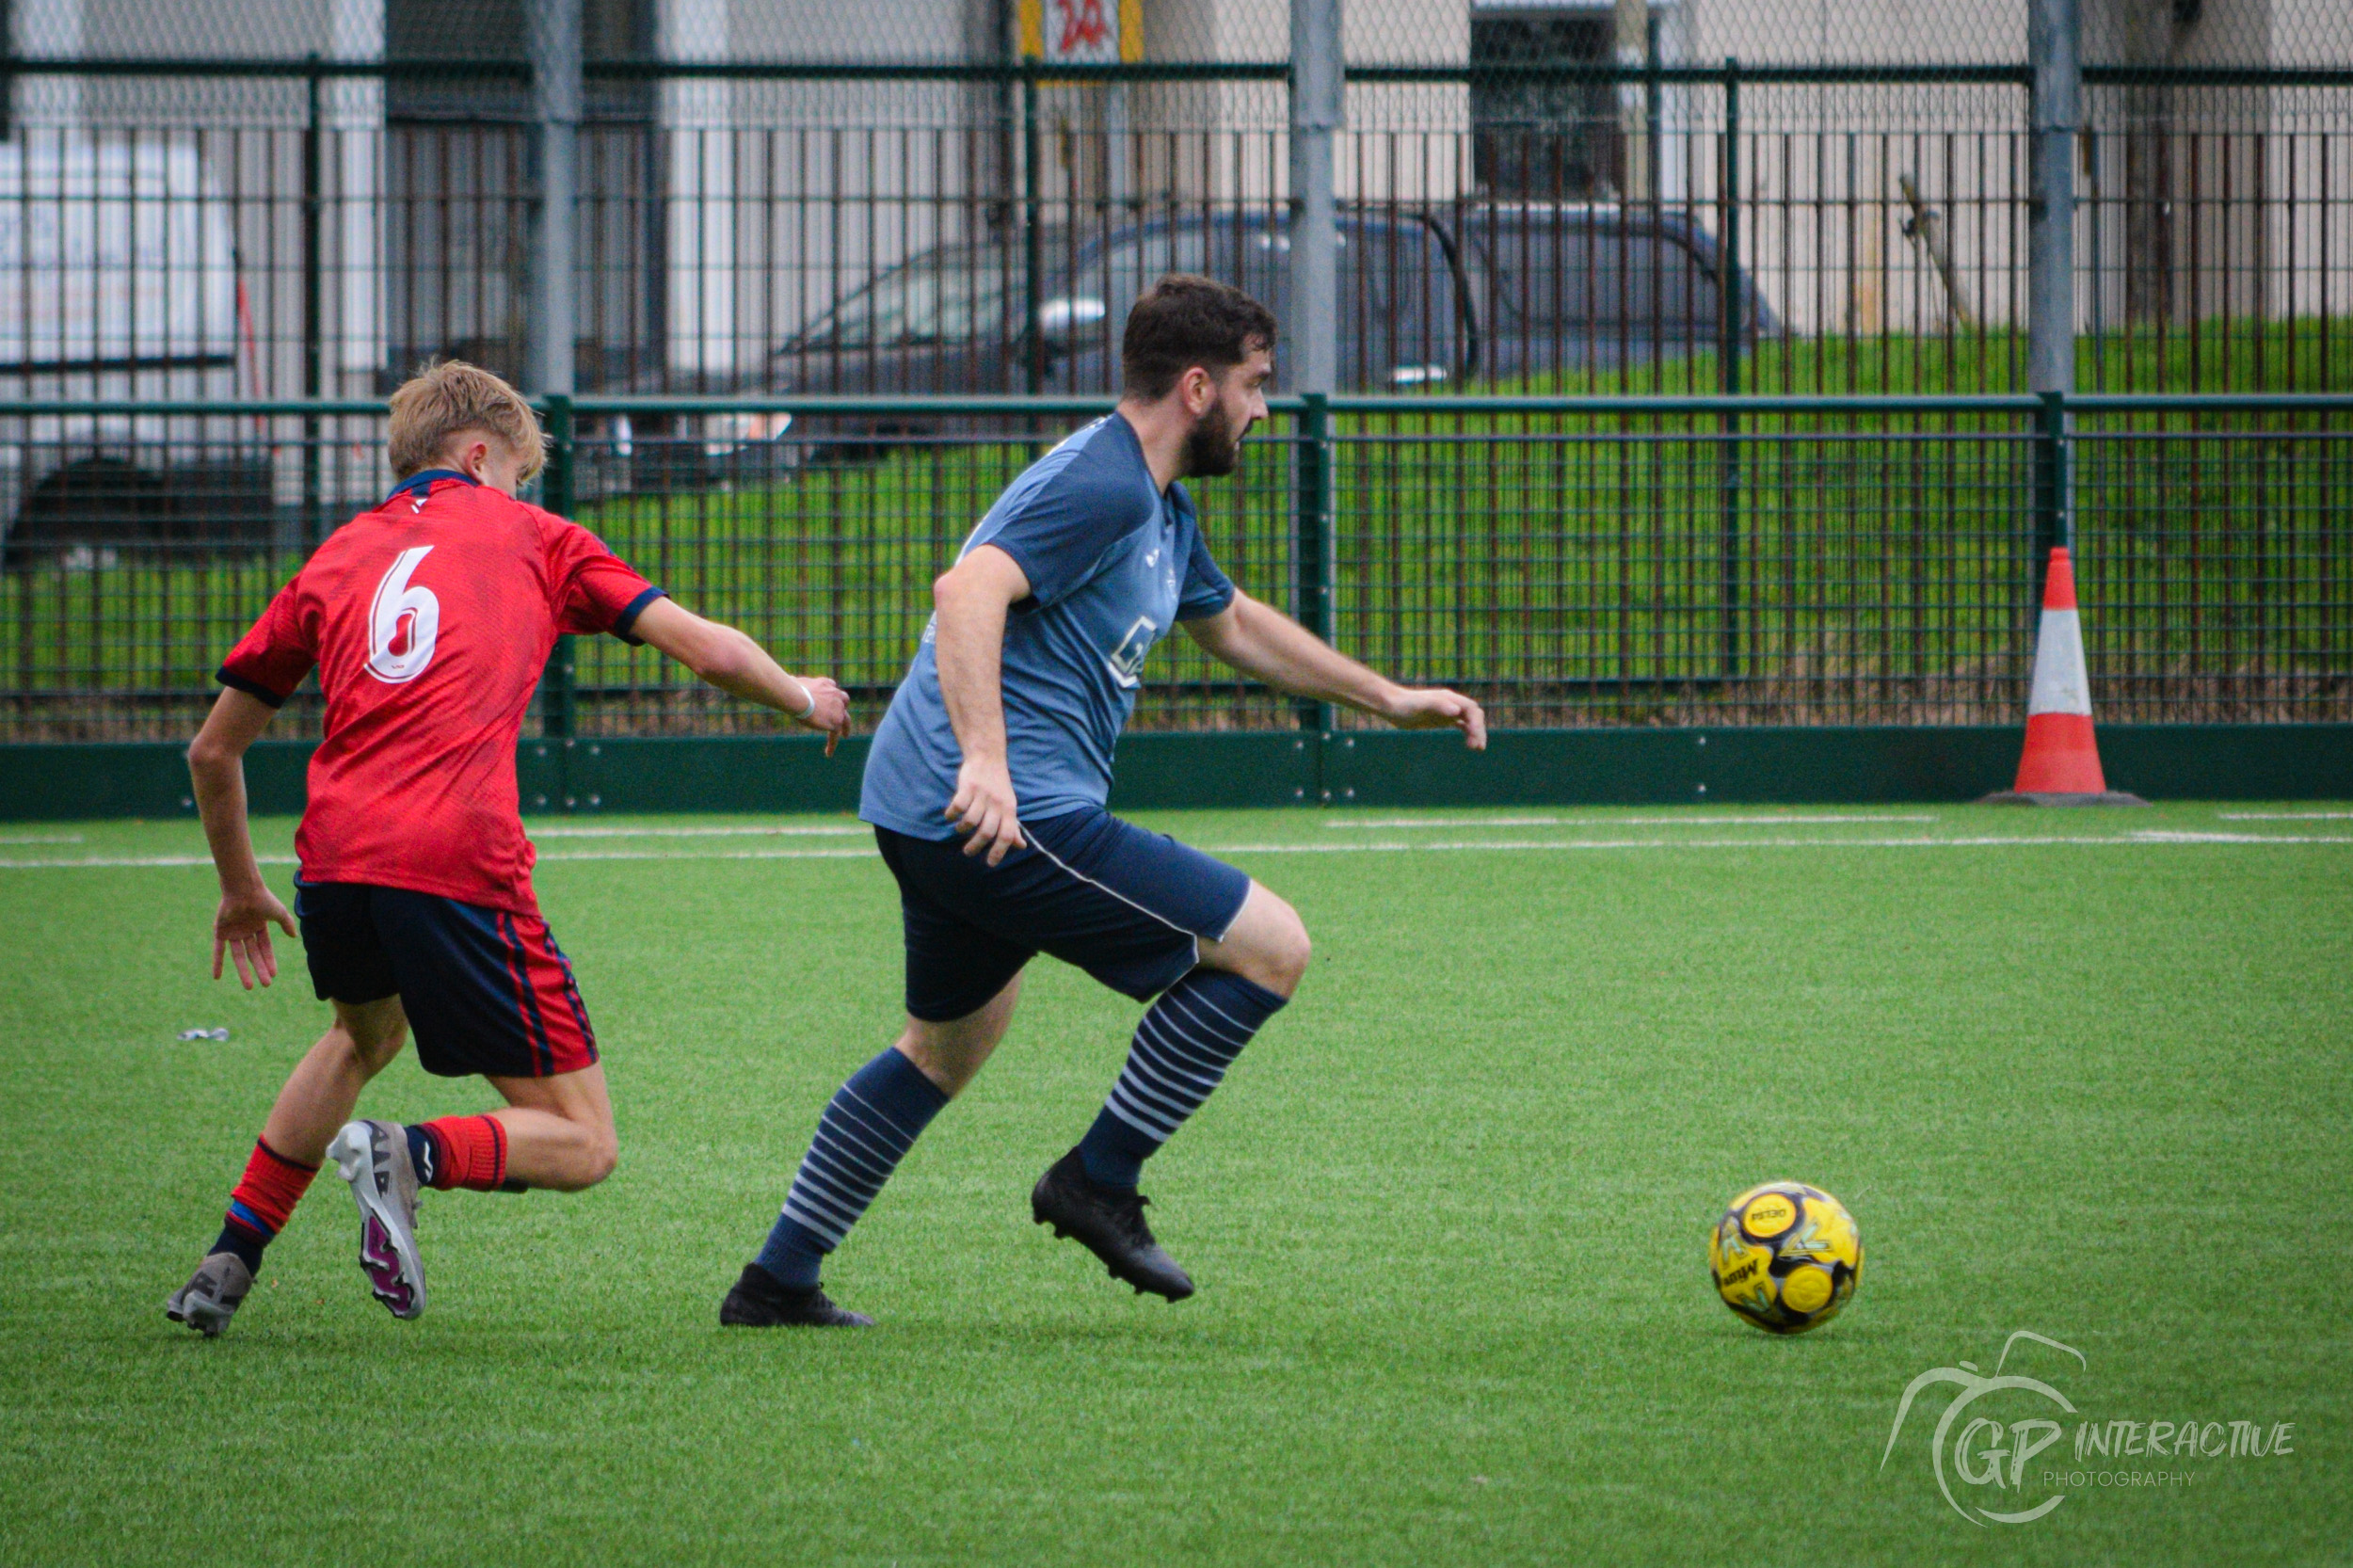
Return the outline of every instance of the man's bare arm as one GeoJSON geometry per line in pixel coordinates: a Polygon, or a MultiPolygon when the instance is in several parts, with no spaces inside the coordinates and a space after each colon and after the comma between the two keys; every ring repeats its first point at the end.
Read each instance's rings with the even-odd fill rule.
{"type": "Polygon", "coordinates": [[[1030,596],[1030,584],[1022,568],[1008,553],[991,544],[973,549],[935,584],[936,664],[945,705],[962,754],[957,791],[945,813],[959,833],[967,835],[966,854],[986,853],[988,865],[998,865],[1011,849],[1025,847],[1009,770],[1001,687],[1002,645],[1009,606],[1030,596]]]}
{"type": "Polygon", "coordinates": [[[849,728],[848,698],[829,678],[789,675],[752,637],[737,629],[706,619],[664,598],[646,606],[631,628],[631,633],[693,670],[700,679],[730,694],[786,713],[806,728],[827,735],[825,752],[829,757],[849,728]]]}
{"type": "Polygon", "coordinates": [[[193,790],[221,887],[221,899],[216,915],[212,973],[220,979],[224,951],[233,958],[237,974],[247,989],[272,984],[278,969],[268,928],[274,922],[291,937],[296,934],[293,917],[264,883],[250,840],[242,759],[275,716],[276,710],[245,691],[225,689],[186,753],[193,790]]]}
{"type": "Polygon", "coordinates": [[[1401,729],[1459,728],[1471,749],[1484,749],[1487,733],[1483,712],[1477,701],[1447,689],[1402,687],[1330,647],[1289,617],[1237,590],[1231,603],[1216,616],[1181,623],[1195,641],[1214,657],[1237,670],[1294,696],[1341,704],[1381,717],[1401,729]]]}

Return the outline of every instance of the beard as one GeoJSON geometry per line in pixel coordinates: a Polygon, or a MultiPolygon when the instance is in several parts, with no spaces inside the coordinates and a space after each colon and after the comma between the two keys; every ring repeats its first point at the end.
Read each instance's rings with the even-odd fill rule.
{"type": "Polygon", "coordinates": [[[1222,399],[1212,404],[1188,433],[1182,450],[1181,477],[1218,477],[1232,474],[1239,465],[1243,434],[1236,432],[1233,422],[1222,399]]]}

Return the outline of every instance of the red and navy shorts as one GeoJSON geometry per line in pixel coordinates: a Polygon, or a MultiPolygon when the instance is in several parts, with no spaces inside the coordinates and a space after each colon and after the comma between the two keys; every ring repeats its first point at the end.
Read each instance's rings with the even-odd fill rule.
{"type": "Polygon", "coordinates": [[[599,1060],[589,1018],[568,963],[541,918],[465,904],[447,897],[372,885],[296,882],[296,908],[311,974],[318,999],[356,1004],[400,998],[423,1068],[438,1076],[544,1077],[583,1069],[599,1060]]]}

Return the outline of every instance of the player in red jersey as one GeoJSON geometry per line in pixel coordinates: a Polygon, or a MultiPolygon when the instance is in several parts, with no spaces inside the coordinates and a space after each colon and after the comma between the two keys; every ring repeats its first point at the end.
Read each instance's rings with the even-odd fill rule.
{"type": "Polygon", "coordinates": [[[215,1336],[248,1292],[265,1248],[326,1159],[351,1186],[361,1214],[361,1263],[376,1296],[401,1319],[418,1316],[426,1298],[413,1231],[419,1187],[582,1190],[602,1180],[616,1160],[615,1124],[586,1011],[568,963],[539,915],[530,877],[535,853],[520,824],[515,756],[522,717],[557,634],[604,632],[661,648],[721,689],[786,712],[833,744],[848,730],[847,697],[830,680],[789,676],[748,636],[680,609],[579,525],[514,498],[543,461],[541,435],[528,405],[494,375],[450,362],[408,381],[391,400],[392,495],[325,541],[222,664],[223,692],[189,751],[190,773],[223,891],[215,924],[214,978],[228,954],[248,989],[277,977],[269,926],[295,935],[295,919],[264,884],[248,836],[241,757],[314,666],[328,705],[297,840],[296,911],[311,976],[335,1019],[280,1090],[210,1254],[166,1306],[168,1317],[215,1336]],[[412,1034],[428,1073],[488,1078],[506,1108],[409,1126],[351,1119],[361,1089],[412,1034]]]}

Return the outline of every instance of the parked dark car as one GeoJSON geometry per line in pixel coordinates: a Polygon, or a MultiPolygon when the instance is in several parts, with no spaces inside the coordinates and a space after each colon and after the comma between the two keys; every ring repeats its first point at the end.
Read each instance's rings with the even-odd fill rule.
{"type": "MultiPolygon", "coordinates": [[[[880,276],[784,343],[757,380],[758,391],[840,393],[1005,394],[1029,391],[1032,344],[1024,326],[1024,249],[1010,242],[930,250],[880,276]]],[[[1201,272],[1229,280],[1283,314],[1290,295],[1288,217],[1280,212],[1230,212],[1149,222],[1082,239],[1057,231],[1043,237],[1038,321],[1039,392],[1053,395],[1115,391],[1118,335],[1138,295],[1157,278],[1170,271],[1201,272]]],[[[1412,215],[1348,215],[1340,224],[1341,378],[1349,386],[1417,385],[1452,378],[1469,368],[1465,306],[1448,234],[1435,218],[1412,215]]]]}
{"type": "MultiPolygon", "coordinates": [[[[1592,204],[1484,203],[1463,205],[1448,216],[1463,262],[1482,346],[1479,374],[1487,381],[1528,377],[1562,370],[1611,369],[1721,346],[1723,291],[1717,237],[1681,212],[1592,204]]],[[[1750,276],[1737,275],[1743,341],[1780,336],[1785,329],[1750,276]]]]}
{"type": "MultiPolygon", "coordinates": [[[[1606,206],[1466,203],[1445,213],[1344,209],[1339,227],[1339,387],[1379,392],[1446,389],[1565,369],[1619,365],[1717,346],[1721,293],[1714,237],[1682,216],[1606,206]]],[[[1281,211],[1231,211],[1155,220],[1088,237],[1059,230],[1043,235],[1036,321],[1026,320],[1025,250],[1016,238],[928,250],[873,279],[780,345],[760,372],[711,390],[739,394],[1007,395],[1035,390],[1048,395],[1105,394],[1117,390],[1119,335],[1136,296],[1163,272],[1196,271],[1234,281],[1287,319],[1290,296],[1289,216],[1281,211]]],[[[723,478],[820,458],[879,453],[903,440],[984,429],[983,418],[897,410],[872,415],[714,415],[696,445],[723,478]]],[[[1781,328],[1751,280],[1741,278],[1744,334],[1753,339],[1781,328]]],[[[1285,390],[1287,359],[1278,353],[1276,391],[1285,390]]]]}

